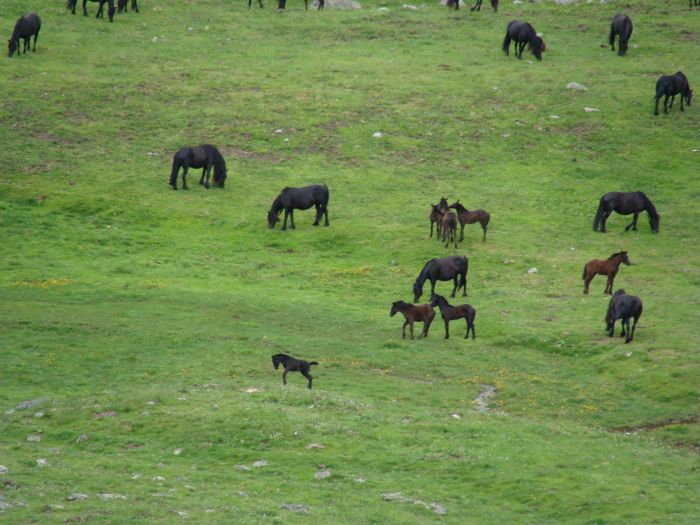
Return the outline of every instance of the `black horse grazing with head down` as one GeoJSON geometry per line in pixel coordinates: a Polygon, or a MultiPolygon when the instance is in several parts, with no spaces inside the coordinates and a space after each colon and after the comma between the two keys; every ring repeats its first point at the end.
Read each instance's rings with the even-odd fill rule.
{"type": "Polygon", "coordinates": [[[33,51],[36,52],[36,43],[41,26],[41,21],[39,16],[35,13],[29,13],[20,17],[16,23],[11,37],[8,42],[8,56],[12,57],[16,51],[19,57],[23,52],[19,48],[19,40],[23,39],[23,49],[25,55],[30,49],[31,36],[34,36],[34,40],[33,51]]]}
{"type": "Polygon", "coordinates": [[[204,168],[199,183],[208,189],[210,174],[213,168],[214,172],[213,181],[214,185],[223,188],[227,177],[227,170],[224,158],[215,146],[207,144],[196,147],[185,147],[181,149],[174,155],[172,169],[169,183],[175,191],[177,188],[177,179],[180,168],[183,168],[182,179],[182,188],[187,190],[186,176],[189,168],[204,168]]]}
{"type": "Polygon", "coordinates": [[[680,94],[680,110],[684,112],[684,99],[690,107],[693,93],[687,78],[680,70],[671,76],[661,76],[658,80],[656,85],[655,106],[655,115],[659,115],[658,106],[660,97],[664,96],[664,112],[668,114],[668,99],[671,98],[671,102],[670,107],[672,108],[676,95],[680,94]]]}
{"type": "Polygon", "coordinates": [[[542,60],[542,53],[546,48],[544,41],[537,34],[533,26],[528,23],[517,20],[513,20],[508,25],[502,47],[504,52],[509,56],[509,49],[511,40],[515,42],[515,51],[517,59],[521,59],[523,50],[526,44],[539,62],[542,60]]]}
{"type": "Polygon", "coordinates": [[[640,298],[632,295],[627,295],[623,289],[619,289],[613,296],[610,301],[605,321],[606,321],[608,334],[611,338],[614,334],[614,326],[617,319],[621,319],[622,328],[621,337],[626,335],[625,344],[633,340],[634,332],[639,319],[642,314],[643,308],[642,302],[640,298]],[[634,318],[633,326],[630,331],[630,317],[634,318]]]}
{"type": "Polygon", "coordinates": [[[612,18],[609,41],[612,49],[614,52],[614,46],[615,36],[618,35],[618,55],[623,57],[626,53],[628,48],[628,41],[632,34],[633,28],[632,21],[626,14],[618,13],[612,18]]]}
{"type": "Polygon", "coordinates": [[[472,339],[475,339],[475,335],[474,322],[476,314],[476,310],[468,304],[464,304],[459,306],[451,306],[444,297],[439,295],[433,295],[430,305],[431,307],[438,306],[445,324],[445,339],[449,339],[449,321],[464,318],[467,324],[467,330],[465,335],[465,339],[468,337],[470,329],[472,332],[472,339]]]}
{"type": "Polygon", "coordinates": [[[600,224],[600,231],[606,233],[606,222],[611,213],[614,211],[624,215],[634,214],[633,222],[624,228],[626,232],[630,229],[637,231],[637,221],[639,213],[646,210],[649,216],[650,226],[653,233],[658,233],[659,229],[660,217],[650,199],[642,192],[610,192],[601,197],[598,209],[593,224],[593,230],[597,231],[600,224]]]}
{"type": "MultiPolygon", "coordinates": [[[[475,5],[471,7],[470,11],[480,11],[480,8],[482,4],[482,0],[476,0],[476,1],[475,5]]],[[[494,12],[497,12],[499,1],[500,0],[490,0],[492,8],[493,8],[494,12]]]]}
{"type": "MultiPolygon", "coordinates": [[[[128,12],[128,5],[129,1],[127,0],[118,0],[117,7],[117,9],[118,13],[127,12],[128,12]]],[[[132,11],[139,12],[138,6],[137,4],[137,0],[131,0],[131,7],[132,11]]]]}
{"type": "Polygon", "coordinates": [[[312,380],[313,378],[310,374],[310,366],[320,364],[314,361],[308,362],[294,358],[285,354],[274,354],[272,357],[274,367],[276,371],[281,363],[284,369],[283,378],[283,385],[287,384],[286,379],[287,373],[291,371],[299,371],[308,381],[307,388],[312,389],[312,380]]]}
{"type": "Polygon", "coordinates": [[[466,290],[467,284],[468,261],[466,256],[451,256],[444,258],[438,258],[432,259],[426,263],[416,280],[413,286],[414,296],[414,301],[418,302],[423,292],[423,286],[426,280],[429,280],[431,284],[431,296],[435,294],[435,285],[437,280],[445,281],[454,280],[454,288],[451,297],[455,297],[455,293],[460,287],[463,288],[463,296],[468,295],[466,290]],[[458,276],[460,279],[458,283],[458,276]]]}
{"type": "MultiPolygon", "coordinates": [[[[108,5],[108,17],[110,22],[113,22],[113,18],[116,10],[114,4],[114,0],[83,0],[82,4],[84,15],[87,16],[87,11],[86,6],[88,1],[99,4],[97,13],[95,18],[103,18],[103,8],[105,3],[109,4],[108,5]]],[[[75,10],[76,6],[78,0],[66,0],[66,7],[71,9],[72,14],[75,14],[75,10]]]]}
{"type": "Polygon", "coordinates": [[[286,230],[288,217],[292,218],[291,219],[290,229],[295,229],[293,210],[296,209],[305,210],[315,206],[316,212],[316,218],[313,225],[317,227],[322,217],[325,216],[325,222],[324,226],[329,226],[327,205],[329,201],[329,191],[326,185],[315,184],[309,186],[298,188],[285,187],[272,204],[271,208],[268,213],[268,226],[273,229],[275,225],[280,219],[279,216],[282,210],[286,211],[282,230],[286,230]]]}

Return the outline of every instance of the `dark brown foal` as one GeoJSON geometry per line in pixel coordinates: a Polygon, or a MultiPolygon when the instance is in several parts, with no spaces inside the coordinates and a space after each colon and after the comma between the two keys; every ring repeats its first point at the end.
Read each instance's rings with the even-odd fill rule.
{"type": "Polygon", "coordinates": [[[455,248],[457,248],[457,237],[456,233],[457,223],[457,218],[456,214],[450,211],[445,211],[442,217],[442,232],[443,236],[442,241],[445,242],[445,247],[449,247],[450,241],[454,241],[455,248]]]}
{"type": "Polygon", "coordinates": [[[276,354],[272,356],[274,368],[277,369],[281,363],[284,367],[283,380],[283,385],[287,385],[286,378],[287,373],[291,371],[299,371],[308,381],[307,388],[311,390],[313,377],[309,373],[311,365],[318,365],[318,362],[313,361],[309,362],[297,359],[285,354],[276,354]]]}
{"type": "Polygon", "coordinates": [[[589,290],[589,285],[596,274],[607,275],[607,284],[603,293],[612,295],[612,291],[614,279],[619,269],[621,262],[627,265],[631,265],[626,250],[612,255],[606,260],[594,259],[587,262],[584,267],[582,279],[584,280],[584,294],[588,294],[589,290]]]}
{"type": "Polygon", "coordinates": [[[476,314],[476,310],[469,305],[465,304],[458,306],[451,306],[443,296],[438,295],[434,295],[431,301],[430,306],[439,306],[445,325],[445,339],[449,339],[449,321],[464,318],[467,324],[467,330],[464,338],[468,338],[469,332],[471,329],[472,335],[472,339],[475,339],[475,335],[474,322],[476,314]]]}
{"type": "Polygon", "coordinates": [[[430,304],[424,304],[416,305],[400,301],[395,301],[392,305],[390,316],[394,316],[397,312],[401,312],[405,318],[405,321],[402,328],[402,337],[405,338],[406,334],[406,326],[410,324],[411,339],[414,339],[414,322],[424,322],[422,336],[427,337],[430,326],[435,316],[435,312],[430,304]]]}
{"type": "Polygon", "coordinates": [[[460,243],[464,238],[464,226],[467,224],[473,224],[479,221],[483,231],[482,243],[486,240],[487,227],[490,220],[490,214],[485,210],[481,209],[473,210],[474,211],[467,210],[458,200],[448,207],[456,210],[461,228],[460,243]]]}

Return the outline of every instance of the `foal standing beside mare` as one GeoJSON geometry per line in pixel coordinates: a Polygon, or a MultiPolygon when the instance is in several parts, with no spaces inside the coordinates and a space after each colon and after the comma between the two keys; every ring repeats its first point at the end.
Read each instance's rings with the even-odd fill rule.
{"type": "Polygon", "coordinates": [[[314,361],[308,362],[294,358],[285,354],[274,354],[272,357],[274,367],[276,371],[281,363],[284,369],[283,378],[283,385],[287,384],[286,379],[287,373],[291,371],[299,371],[308,381],[307,388],[312,389],[312,380],[313,378],[310,374],[310,366],[320,364],[314,361]]]}
{"type": "Polygon", "coordinates": [[[643,306],[641,299],[638,297],[626,294],[624,289],[619,289],[613,296],[610,301],[605,320],[607,328],[608,335],[613,338],[615,321],[621,319],[622,328],[621,337],[626,335],[625,344],[633,340],[634,332],[639,319],[642,314],[643,306]],[[634,318],[633,326],[630,331],[630,317],[634,318]]]}
{"type": "Polygon", "coordinates": [[[183,168],[182,179],[182,188],[187,191],[186,177],[189,168],[204,168],[199,183],[208,189],[210,174],[213,168],[214,172],[213,181],[215,185],[223,188],[227,174],[227,170],[224,158],[215,146],[206,144],[195,147],[185,147],[180,149],[174,156],[169,184],[175,190],[177,190],[177,179],[180,168],[183,168]]]}
{"type": "Polygon", "coordinates": [[[463,296],[467,295],[466,287],[467,285],[468,260],[466,256],[449,256],[445,258],[437,258],[429,260],[424,266],[413,285],[414,298],[414,302],[418,302],[423,292],[423,286],[426,280],[429,280],[431,284],[431,296],[435,294],[435,285],[437,280],[444,281],[454,280],[454,288],[451,297],[455,297],[455,293],[460,287],[463,288],[463,296]]]}
{"type": "Polygon", "coordinates": [[[456,209],[461,228],[460,242],[464,240],[464,226],[467,224],[471,224],[479,222],[483,231],[482,243],[486,240],[487,227],[490,220],[490,215],[486,210],[480,209],[469,211],[457,200],[457,201],[449,206],[449,208],[456,209]]]}
{"type": "Polygon", "coordinates": [[[691,105],[692,95],[692,90],[689,85],[687,77],[680,71],[671,76],[661,76],[658,80],[656,85],[655,106],[655,115],[659,116],[658,107],[659,99],[664,95],[664,113],[668,113],[668,108],[667,104],[670,96],[671,102],[670,107],[672,108],[676,95],[680,94],[680,110],[684,112],[684,99],[689,107],[691,105]]]}
{"type": "Polygon", "coordinates": [[[633,222],[624,228],[627,232],[630,228],[634,231],[637,231],[637,220],[640,212],[647,211],[649,218],[651,229],[653,233],[658,233],[659,229],[660,217],[650,199],[642,192],[609,192],[601,197],[593,225],[593,230],[598,231],[599,224],[601,233],[606,233],[606,221],[613,211],[617,212],[624,215],[634,214],[633,222]]]}
{"type": "Polygon", "coordinates": [[[429,304],[414,305],[400,300],[393,303],[389,316],[393,317],[397,312],[401,312],[405,319],[402,329],[402,338],[406,337],[406,326],[410,324],[410,329],[411,339],[414,339],[414,322],[424,322],[422,336],[427,337],[430,326],[435,316],[435,313],[432,306],[429,304]]]}
{"type": "Polygon", "coordinates": [[[619,270],[620,264],[631,265],[626,251],[622,251],[611,255],[607,260],[593,259],[587,262],[584,266],[582,278],[584,281],[584,294],[589,294],[589,285],[596,274],[606,275],[608,279],[604,292],[612,295],[612,290],[614,279],[619,270]]]}
{"type": "Polygon", "coordinates": [[[26,55],[30,48],[31,37],[34,36],[33,52],[36,52],[36,43],[41,26],[41,21],[39,16],[35,13],[29,13],[20,17],[16,22],[11,37],[8,41],[8,56],[12,57],[16,51],[19,57],[23,52],[19,48],[19,40],[23,39],[23,50],[26,55]]]}
{"type": "Polygon", "coordinates": [[[443,236],[442,241],[445,242],[446,249],[449,245],[450,241],[454,241],[455,248],[457,248],[457,234],[456,236],[457,222],[458,222],[456,214],[448,210],[443,212],[442,219],[442,223],[441,227],[443,236]]]}
{"type": "Polygon", "coordinates": [[[476,310],[469,305],[465,304],[458,306],[451,306],[444,297],[439,295],[434,295],[431,300],[430,306],[439,306],[445,325],[445,339],[449,339],[449,321],[464,318],[467,324],[467,329],[465,339],[468,337],[470,329],[472,333],[472,339],[475,339],[475,335],[474,322],[476,314],[476,310]]]}
{"type": "Polygon", "coordinates": [[[626,53],[628,48],[628,41],[632,34],[633,28],[631,19],[626,14],[618,13],[612,17],[609,41],[611,46],[611,50],[614,51],[614,46],[615,36],[619,34],[618,43],[618,55],[623,57],[626,53]]]}
{"type": "Polygon", "coordinates": [[[295,229],[293,210],[295,209],[306,210],[315,205],[316,211],[316,218],[313,225],[318,227],[321,217],[325,216],[325,222],[324,226],[329,226],[327,205],[329,200],[329,191],[326,185],[313,184],[309,186],[298,188],[285,187],[275,200],[274,200],[268,213],[268,226],[273,229],[275,225],[280,219],[279,216],[284,209],[285,213],[284,222],[281,229],[286,230],[288,217],[291,218],[291,229],[295,229]]]}
{"type": "Polygon", "coordinates": [[[517,58],[521,60],[523,50],[526,44],[538,61],[542,61],[542,54],[546,49],[545,43],[540,36],[539,37],[531,24],[517,20],[513,20],[508,24],[507,29],[503,42],[502,49],[508,57],[511,40],[515,42],[515,53],[517,58]]]}

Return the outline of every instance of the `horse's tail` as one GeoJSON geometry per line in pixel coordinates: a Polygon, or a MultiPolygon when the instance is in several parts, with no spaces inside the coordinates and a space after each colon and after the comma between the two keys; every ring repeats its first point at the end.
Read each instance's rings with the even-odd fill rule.
{"type": "Polygon", "coordinates": [[[603,217],[604,211],[604,195],[600,200],[599,206],[595,217],[593,225],[593,230],[598,232],[598,228],[601,221],[603,217]]]}
{"type": "Polygon", "coordinates": [[[466,281],[468,270],[468,261],[467,256],[463,257],[464,261],[464,271],[460,276],[460,280],[458,288],[462,287],[466,294],[466,281]]]}
{"type": "Polygon", "coordinates": [[[587,264],[585,264],[583,269],[582,280],[585,280],[587,275],[587,264]]]}
{"type": "Polygon", "coordinates": [[[179,162],[177,158],[177,154],[173,157],[173,161],[171,173],[170,180],[169,184],[174,187],[176,186],[177,182],[177,174],[179,167],[179,162]]]}
{"type": "Polygon", "coordinates": [[[313,361],[309,363],[309,366],[314,365],[319,365],[319,363],[314,361],[313,361]]]}
{"type": "Polygon", "coordinates": [[[502,48],[504,52],[508,55],[511,41],[511,37],[509,31],[507,30],[503,41],[502,48]]]}

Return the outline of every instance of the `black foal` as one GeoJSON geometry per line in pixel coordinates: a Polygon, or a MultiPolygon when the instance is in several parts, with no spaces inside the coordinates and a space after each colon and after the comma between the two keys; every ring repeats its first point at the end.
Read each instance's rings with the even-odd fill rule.
{"type": "Polygon", "coordinates": [[[297,359],[285,354],[276,354],[272,356],[274,368],[277,370],[281,362],[284,368],[283,379],[283,385],[287,385],[286,378],[287,373],[291,371],[298,371],[305,377],[308,379],[308,389],[312,388],[312,377],[309,372],[311,365],[318,365],[318,362],[313,361],[309,362],[297,359]]]}

